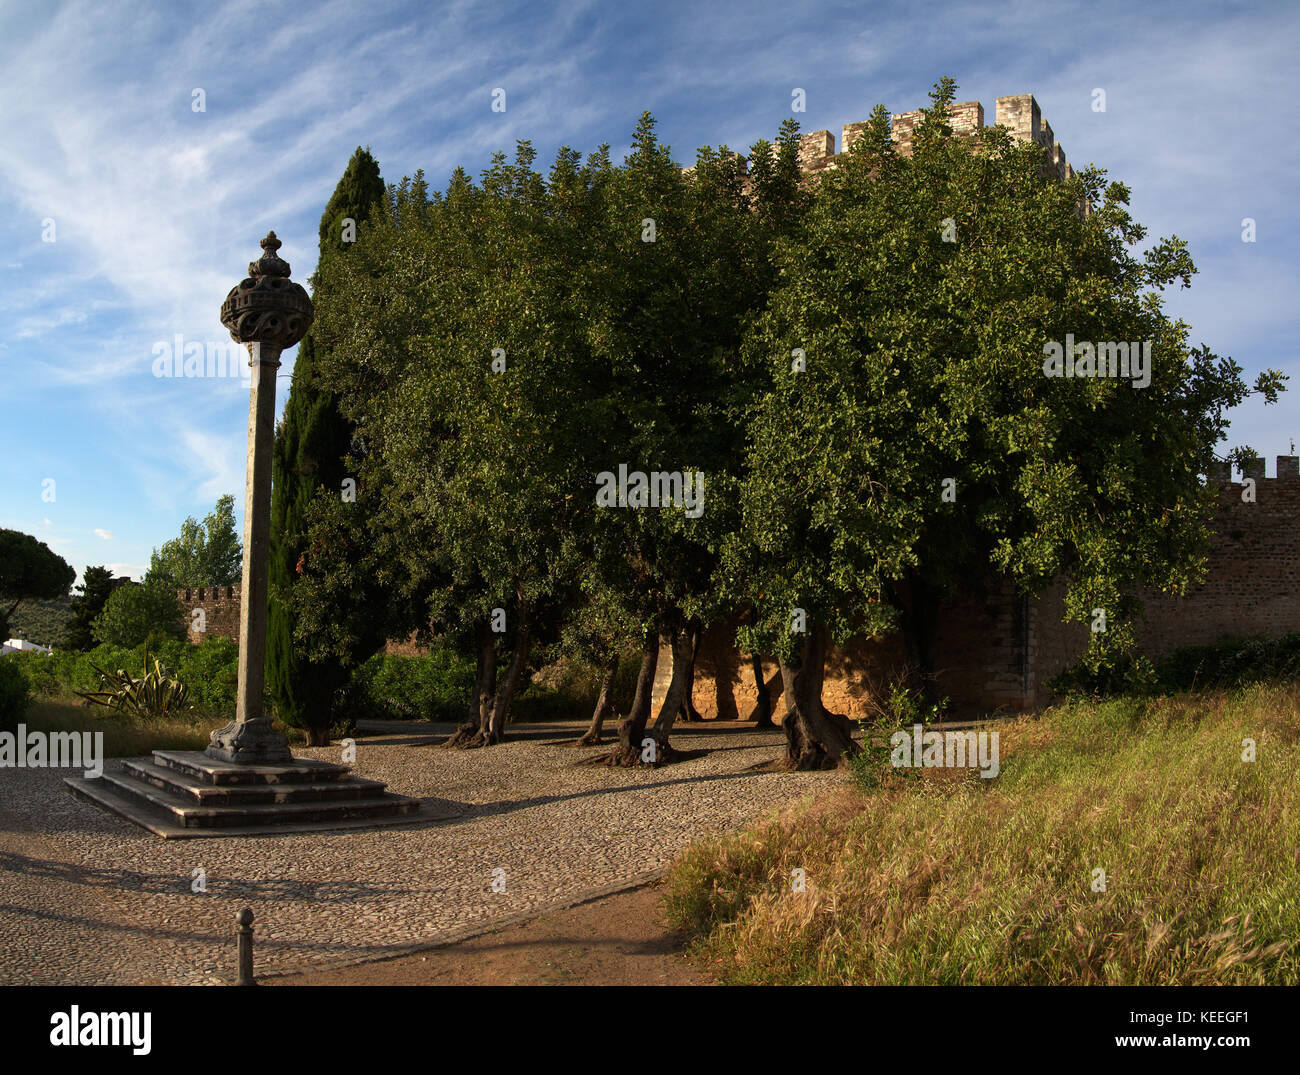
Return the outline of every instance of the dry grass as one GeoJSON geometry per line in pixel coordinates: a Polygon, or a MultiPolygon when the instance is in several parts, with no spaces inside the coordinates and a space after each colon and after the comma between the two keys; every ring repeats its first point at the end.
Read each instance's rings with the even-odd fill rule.
{"type": "Polygon", "coordinates": [[[891,774],[870,793],[847,788],[744,832],[691,847],[668,876],[670,919],[696,937],[696,950],[723,979],[738,983],[1191,984],[1296,983],[1300,978],[1295,942],[1300,930],[1300,685],[1249,688],[1223,694],[1071,705],[1002,727],[1000,777],[926,770],[922,779],[891,774]],[[793,892],[792,870],[806,872],[806,893],[793,892]],[[1257,761],[1241,760],[1246,737],[1256,742],[1257,761]],[[1105,891],[1093,891],[1093,870],[1105,869],[1105,891]]]}
{"type": "Polygon", "coordinates": [[[21,721],[28,730],[46,732],[102,732],[104,736],[104,757],[136,757],[146,755],[155,750],[202,750],[209,744],[211,731],[227,723],[229,717],[198,717],[191,719],[182,718],[144,723],[120,715],[103,707],[84,705],[80,701],[63,698],[47,698],[33,701],[21,721]]]}

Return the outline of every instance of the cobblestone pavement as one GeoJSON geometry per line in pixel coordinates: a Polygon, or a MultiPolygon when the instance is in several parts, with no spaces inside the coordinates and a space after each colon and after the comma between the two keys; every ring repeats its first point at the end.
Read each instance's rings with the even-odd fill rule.
{"type": "MultiPolygon", "coordinates": [[[[676,748],[707,753],[654,771],[575,766],[577,760],[602,749],[570,746],[582,724],[513,725],[510,742],[486,749],[454,752],[433,745],[451,726],[418,725],[358,738],[356,771],[405,795],[446,800],[459,812],[455,818],[407,827],[344,832],[166,841],[71,795],[57,770],[0,770],[0,984],[198,984],[219,982],[234,969],[234,913],[247,904],[256,914],[257,971],[303,970],[391,954],[473,925],[541,908],[667,865],[692,839],[754,821],[795,798],[828,788],[841,774],[745,771],[780,754],[785,739],[739,726],[678,728],[672,737],[676,748]],[[194,870],[206,873],[207,894],[192,892],[194,870]],[[505,892],[493,892],[494,870],[504,870],[505,892]]],[[[339,749],[295,749],[297,756],[338,761],[339,749]]]]}

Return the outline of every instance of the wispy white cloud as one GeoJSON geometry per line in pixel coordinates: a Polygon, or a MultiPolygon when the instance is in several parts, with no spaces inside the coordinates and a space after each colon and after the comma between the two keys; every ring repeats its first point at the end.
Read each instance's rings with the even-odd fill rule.
{"type": "MultiPolygon", "coordinates": [[[[743,148],[774,133],[798,85],[808,90],[805,131],[864,119],[878,101],[894,112],[917,107],[940,74],[957,76],[962,99],[982,99],[990,123],[996,95],[1033,91],[1075,165],[1095,159],[1133,187],[1135,215],[1157,236],[1175,232],[1188,239],[1202,272],[1190,293],[1170,295],[1170,309],[1193,322],[1194,335],[1253,369],[1273,363],[1300,370],[1285,339],[1293,330],[1292,299],[1300,279],[1287,243],[1297,224],[1290,179],[1297,165],[1286,94],[1278,94],[1300,19],[1285,5],[1247,13],[1159,0],[1152,5],[1008,0],[989,12],[942,5],[923,21],[901,0],[871,9],[809,0],[793,20],[788,4],[703,4],[664,0],[651,10],[593,3],[497,8],[372,0],[361,19],[354,0],[272,8],[258,0],[186,6],[75,2],[0,6],[0,243],[6,259],[0,272],[1,398],[17,420],[36,409],[49,431],[26,426],[23,451],[49,473],[89,472],[77,488],[81,535],[95,522],[110,522],[125,556],[140,560],[185,517],[242,488],[248,387],[232,381],[164,382],[150,376],[153,344],[181,332],[187,339],[225,340],[217,310],[267,229],[275,228],[300,281],[315,269],[318,217],[354,145],[371,145],[389,181],[423,168],[435,187],[460,163],[475,174],[492,152],[532,138],[542,160],[562,142],[586,152],[607,140],[619,160],[641,109],[653,109],[678,159],[688,162],[701,142],[743,148]],[[1261,242],[1246,249],[1236,237],[1241,216],[1257,217],[1261,242]],[[1090,90],[1100,84],[1109,92],[1106,114],[1090,112],[1090,90]],[[490,112],[490,93],[498,85],[507,90],[507,113],[490,112]],[[40,241],[45,218],[56,220],[57,242],[40,241]],[[193,89],[204,89],[206,112],[191,110],[193,89]]],[[[1282,409],[1244,410],[1243,428],[1285,450],[1282,409]]],[[[16,488],[30,496],[32,474],[6,460],[16,488]]]]}
{"type": "Polygon", "coordinates": [[[94,528],[93,533],[99,538],[106,541],[112,540],[113,536],[112,532],[108,530],[100,528],[94,528]]]}

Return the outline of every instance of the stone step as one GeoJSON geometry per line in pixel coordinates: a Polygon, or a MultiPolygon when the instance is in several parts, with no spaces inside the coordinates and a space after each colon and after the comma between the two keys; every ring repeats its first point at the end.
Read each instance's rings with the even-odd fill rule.
{"type": "Polygon", "coordinates": [[[227,805],[196,805],[192,798],[171,792],[126,774],[106,772],[97,779],[120,796],[134,796],[169,815],[173,822],[184,828],[220,828],[264,825],[273,826],[283,822],[319,822],[348,819],[382,817],[414,813],[420,808],[418,800],[387,794],[362,800],[316,801],[227,805]]]}
{"type": "Polygon", "coordinates": [[[182,772],[202,783],[224,786],[245,785],[314,784],[346,779],[352,770],[345,765],[309,760],[296,760],[291,763],[268,765],[243,765],[211,758],[200,751],[155,751],[153,755],[155,764],[182,772]]]}
{"type": "Polygon", "coordinates": [[[315,783],[241,784],[211,784],[196,778],[191,771],[141,760],[123,762],[123,770],[130,776],[189,801],[194,805],[215,806],[313,801],[359,800],[383,796],[386,786],[381,782],[352,776],[315,783]]]}
{"type": "Polygon", "coordinates": [[[443,800],[422,801],[412,800],[418,809],[413,812],[380,817],[334,818],[323,821],[299,820],[279,820],[272,824],[244,824],[214,827],[186,827],[179,823],[172,811],[155,805],[132,791],[123,791],[101,778],[93,779],[68,777],[63,780],[75,797],[123,818],[164,839],[207,839],[243,836],[272,837],[280,835],[333,832],[407,826],[414,824],[449,820],[465,813],[463,805],[443,800]]]}

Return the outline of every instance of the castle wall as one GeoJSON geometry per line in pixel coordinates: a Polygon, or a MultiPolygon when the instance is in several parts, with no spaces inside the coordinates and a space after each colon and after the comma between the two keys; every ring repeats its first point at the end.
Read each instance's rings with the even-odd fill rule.
{"type": "MultiPolygon", "coordinates": [[[[1044,169],[1062,181],[1074,174],[1062,147],[1055,139],[1051,126],[1042,118],[1040,106],[1031,93],[996,98],[995,123],[1008,127],[1013,138],[1019,141],[1038,143],[1045,151],[1044,169]]],[[[865,121],[842,125],[840,153],[836,154],[834,133],[824,129],[806,133],[800,137],[799,152],[800,168],[809,176],[835,168],[840,158],[847,153],[866,125],[865,121]]],[[[976,100],[951,104],[947,121],[956,136],[972,136],[985,126],[983,105],[976,100]]],[[[891,136],[900,155],[910,156],[913,149],[914,129],[923,116],[920,109],[891,115],[891,136]]]]}
{"type": "MultiPolygon", "coordinates": [[[[1225,475],[1215,477],[1218,493],[1213,540],[1207,556],[1205,583],[1190,588],[1184,597],[1142,592],[1146,619],[1137,626],[1138,650],[1156,660],[1179,648],[1213,643],[1234,637],[1277,636],[1300,630],[1300,486],[1296,456],[1277,456],[1277,478],[1265,477],[1262,459],[1244,475],[1255,479],[1255,502],[1243,501],[1244,483],[1227,481],[1225,475]]],[[[1064,586],[1058,581],[1036,605],[1034,628],[1039,650],[1035,666],[1035,696],[1039,705],[1050,700],[1045,682],[1075,663],[1088,642],[1088,625],[1062,623],[1064,586]]]]}
{"type": "Polygon", "coordinates": [[[240,585],[178,589],[177,595],[185,611],[189,642],[198,644],[208,637],[226,637],[238,642],[239,638],[240,604],[240,585]],[[205,632],[198,632],[198,622],[193,615],[195,609],[202,609],[204,614],[202,620],[205,632]]]}
{"type": "MultiPolygon", "coordinates": [[[[1237,637],[1280,635],[1300,630],[1300,459],[1280,455],[1277,478],[1265,478],[1261,464],[1247,472],[1255,477],[1255,503],[1242,501],[1243,484],[1215,476],[1219,496],[1205,584],[1191,588],[1183,598],[1143,592],[1146,618],[1137,628],[1138,649],[1155,660],[1179,648],[1237,637]]],[[[1089,642],[1089,624],[1063,622],[1065,584],[1058,580],[1035,602],[1017,595],[1009,581],[985,593],[965,592],[942,608],[935,640],[937,695],[949,698],[953,715],[968,716],[1030,711],[1053,700],[1047,682],[1077,662],[1089,642]]],[[[871,716],[907,664],[900,635],[855,638],[829,653],[823,697],[829,709],[856,718],[871,716]]],[[[735,624],[708,629],[701,638],[693,698],[705,718],[752,720],[757,696],[748,656],[735,650],[735,624]]],[[[653,704],[663,699],[671,670],[671,650],[663,648],[653,704]]],[[[779,678],[769,688],[775,716],[783,711],[779,678]]],[[[766,678],[776,677],[778,667],[770,660],[763,663],[766,678]]]]}

